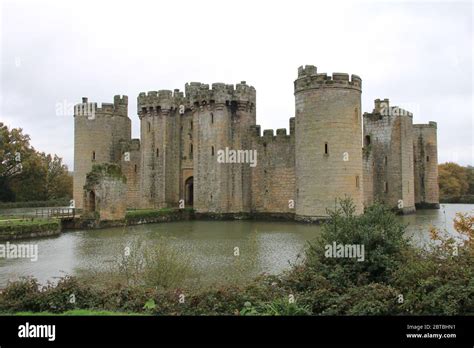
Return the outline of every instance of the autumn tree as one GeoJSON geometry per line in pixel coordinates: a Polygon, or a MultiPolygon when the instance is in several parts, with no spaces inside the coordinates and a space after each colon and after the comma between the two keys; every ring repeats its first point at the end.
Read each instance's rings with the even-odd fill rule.
{"type": "Polygon", "coordinates": [[[467,169],[455,163],[451,162],[447,162],[439,165],[438,169],[439,177],[439,181],[440,195],[445,197],[448,196],[461,196],[467,194],[469,190],[469,173],[467,169]]]}
{"type": "Polygon", "coordinates": [[[72,179],[68,172],[67,166],[62,163],[62,159],[55,155],[51,155],[37,152],[30,144],[30,137],[22,132],[22,128],[14,128],[9,130],[7,126],[0,122],[0,201],[43,201],[61,198],[70,198],[72,193],[72,179]]]}

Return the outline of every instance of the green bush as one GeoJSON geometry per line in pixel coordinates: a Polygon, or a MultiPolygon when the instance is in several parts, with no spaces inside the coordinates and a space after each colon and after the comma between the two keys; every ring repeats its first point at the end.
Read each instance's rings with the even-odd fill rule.
{"type": "Polygon", "coordinates": [[[365,285],[375,282],[387,282],[393,272],[402,260],[402,251],[410,248],[408,241],[404,236],[405,227],[387,207],[380,204],[376,204],[367,209],[363,215],[355,215],[355,206],[348,198],[339,201],[339,206],[333,211],[329,211],[330,219],[324,224],[320,237],[314,242],[310,244],[306,254],[306,266],[329,281],[337,288],[344,288],[359,285],[365,285]],[[354,258],[344,258],[326,257],[325,252],[327,245],[333,245],[333,243],[348,245],[356,244],[363,246],[365,251],[364,261],[360,262],[354,258]]]}

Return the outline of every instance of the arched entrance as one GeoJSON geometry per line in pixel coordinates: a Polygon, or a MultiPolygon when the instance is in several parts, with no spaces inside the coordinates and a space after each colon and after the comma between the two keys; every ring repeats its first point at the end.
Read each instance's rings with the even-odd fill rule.
{"type": "Polygon", "coordinates": [[[193,178],[192,176],[185,180],[185,203],[187,207],[193,206],[193,178]]]}

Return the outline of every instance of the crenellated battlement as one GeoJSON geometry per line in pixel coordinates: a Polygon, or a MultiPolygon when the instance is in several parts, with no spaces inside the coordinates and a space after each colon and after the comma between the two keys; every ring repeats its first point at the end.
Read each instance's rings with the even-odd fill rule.
{"type": "Polygon", "coordinates": [[[147,93],[143,92],[140,93],[137,99],[137,107],[139,116],[145,113],[163,110],[169,110],[178,108],[180,105],[185,104],[184,96],[183,92],[180,92],[178,88],[173,91],[169,90],[148,91],[147,93]]]}
{"type": "Polygon", "coordinates": [[[294,118],[290,118],[290,134],[288,134],[286,128],[282,128],[276,129],[276,135],[274,129],[267,129],[263,130],[263,136],[261,130],[261,125],[254,125],[250,126],[250,134],[260,142],[267,143],[273,141],[289,140],[290,138],[294,136],[294,129],[292,130],[292,126],[294,127],[294,118]]]}
{"type": "Polygon", "coordinates": [[[208,84],[196,82],[187,83],[185,86],[185,92],[186,98],[191,105],[201,105],[209,103],[218,103],[222,104],[230,102],[242,102],[255,104],[256,100],[256,93],[255,88],[246,84],[246,81],[241,81],[241,83],[235,85],[220,83],[213,83],[210,89],[208,84]]]}
{"type": "Polygon", "coordinates": [[[128,97],[116,95],[114,98],[114,103],[101,103],[99,108],[97,102],[89,102],[87,97],[82,97],[82,103],[79,103],[74,106],[74,116],[86,116],[90,119],[94,119],[97,115],[108,116],[119,116],[128,117],[127,108],[128,110],[128,97]]]}
{"type": "Polygon", "coordinates": [[[234,102],[255,105],[256,99],[256,92],[254,87],[248,85],[243,81],[236,85],[220,83],[214,83],[211,85],[198,82],[194,82],[186,83],[184,93],[177,89],[173,92],[169,90],[150,91],[147,93],[141,92],[137,99],[137,106],[139,115],[143,115],[144,113],[162,110],[170,110],[178,108],[182,105],[187,109],[193,109],[194,107],[201,106],[208,104],[224,104],[234,102]]]}
{"type": "Polygon", "coordinates": [[[437,122],[431,121],[430,120],[428,124],[413,124],[413,127],[416,128],[430,128],[436,130],[437,128],[437,122]]]}
{"type": "Polygon", "coordinates": [[[295,93],[309,89],[322,88],[344,88],[360,90],[362,89],[362,81],[360,77],[354,74],[350,75],[346,73],[334,73],[331,75],[324,73],[317,73],[317,68],[312,65],[306,65],[305,67],[301,66],[298,69],[298,78],[294,81],[295,93]]]}
{"type": "Polygon", "coordinates": [[[393,117],[400,116],[404,116],[413,117],[412,113],[398,106],[390,106],[390,102],[388,98],[383,99],[376,99],[374,102],[374,108],[372,113],[364,113],[363,116],[364,117],[375,119],[381,119],[384,117],[389,116],[393,117]]]}

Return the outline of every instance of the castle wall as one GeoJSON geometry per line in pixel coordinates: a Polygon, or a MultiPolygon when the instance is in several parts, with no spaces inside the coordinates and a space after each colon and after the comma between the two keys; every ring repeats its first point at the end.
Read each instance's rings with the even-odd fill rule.
{"type": "Polygon", "coordinates": [[[178,207],[179,201],[180,138],[180,116],[178,109],[183,94],[176,90],[174,97],[171,91],[164,90],[140,93],[137,102],[138,111],[141,124],[140,128],[142,141],[141,150],[141,158],[142,164],[140,174],[141,178],[140,189],[142,197],[142,208],[151,208],[178,207]]]}
{"type": "Polygon", "coordinates": [[[140,207],[141,203],[140,180],[141,164],[140,141],[139,139],[133,139],[129,142],[122,142],[122,151],[123,155],[120,164],[123,175],[126,177],[127,181],[126,204],[127,208],[130,209],[140,207]]]}
{"type": "Polygon", "coordinates": [[[107,103],[103,103],[99,109],[96,103],[88,103],[87,98],[83,98],[83,103],[75,106],[74,119],[74,165],[73,196],[76,208],[83,209],[83,187],[85,183],[86,175],[92,168],[92,164],[108,163],[118,163],[121,159],[121,151],[120,142],[123,140],[130,140],[131,136],[131,122],[127,115],[128,96],[115,96],[113,104],[107,103]]]}
{"type": "Polygon", "coordinates": [[[376,100],[374,111],[361,117],[361,80],[358,76],[338,73],[332,75],[318,74],[314,66],[300,67],[294,84],[296,117],[290,119],[290,135],[284,129],[266,130],[260,135],[260,126],[256,126],[256,91],[244,81],[234,86],[221,83],[209,85],[196,82],[186,84],[185,92],[165,90],[140,93],[137,99],[138,114],[140,121],[140,140],[131,138],[131,122],[127,115],[127,97],[114,96],[114,104],[103,103],[100,109],[85,99],[75,113],[74,199],[78,208],[83,208],[83,187],[88,173],[94,164],[107,163],[119,164],[127,180],[125,202],[127,208],[176,208],[183,199],[187,207],[192,206],[198,213],[294,213],[297,220],[310,221],[328,217],[327,210],[333,208],[338,198],[352,197],[358,214],[377,200],[397,209],[401,205],[404,213],[415,211],[415,199],[418,206],[438,207],[436,123],[412,126],[412,115],[398,108],[389,107],[389,100],[376,100]],[[219,163],[220,151],[243,151],[256,153],[256,166],[252,168],[251,163],[219,163]],[[82,110],[94,110],[94,115],[84,114],[82,110]]]}
{"type": "Polygon", "coordinates": [[[364,114],[364,149],[366,153],[364,161],[365,172],[369,177],[363,180],[368,183],[372,181],[372,197],[369,197],[370,189],[365,192],[366,205],[376,200],[386,204],[393,208],[400,208],[405,214],[415,210],[414,197],[413,152],[411,146],[413,139],[412,115],[399,108],[390,108],[388,99],[381,101],[378,98],[375,102],[375,108],[373,112],[364,114]]]}
{"type": "Polygon", "coordinates": [[[243,82],[234,86],[215,82],[209,90],[209,85],[198,83],[186,84],[186,97],[193,112],[193,124],[195,124],[193,135],[195,152],[194,156],[194,207],[198,212],[237,213],[250,211],[250,174],[249,163],[218,163],[218,156],[220,151],[231,150],[247,150],[250,145],[248,130],[251,124],[255,124],[255,89],[243,82]]]}
{"type": "MultiPolygon", "coordinates": [[[[278,129],[275,137],[272,130],[265,130],[263,136],[260,135],[260,126],[255,126],[251,129],[254,135],[252,139],[252,148],[256,149],[258,154],[258,165],[251,170],[252,211],[260,213],[294,213],[295,187],[295,140],[294,127],[290,127],[290,135],[287,135],[286,129],[278,129]]],[[[294,117],[289,121],[294,125],[294,117]]]]}
{"type": "Polygon", "coordinates": [[[315,66],[307,66],[298,70],[298,78],[295,83],[296,121],[296,140],[295,144],[296,158],[296,219],[301,220],[310,220],[327,217],[326,209],[334,207],[337,198],[351,197],[358,213],[362,213],[363,209],[362,170],[362,129],[360,113],[361,107],[361,79],[353,74],[350,80],[348,74],[339,74],[334,73],[332,77],[325,74],[317,74],[315,66]]]}
{"type": "Polygon", "coordinates": [[[415,185],[415,203],[421,208],[439,208],[438,166],[437,145],[437,126],[436,122],[429,122],[429,124],[416,124],[413,126],[414,136],[413,149],[415,161],[414,171],[415,185]]]}

